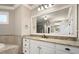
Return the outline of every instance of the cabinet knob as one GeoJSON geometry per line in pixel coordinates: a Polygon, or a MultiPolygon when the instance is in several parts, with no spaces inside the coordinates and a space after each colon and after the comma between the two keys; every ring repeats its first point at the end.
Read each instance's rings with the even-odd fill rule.
{"type": "Polygon", "coordinates": [[[24,51],[27,52],[27,50],[24,51]]]}
{"type": "Polygon", "coordinates": [[[70,32],[69,35],[71,34],[70,32]]]}
{"type": "Polygon", "coordinates": [[[69,48],[65,48],[65,50],[70,51],[70,49],[69,48]]]}

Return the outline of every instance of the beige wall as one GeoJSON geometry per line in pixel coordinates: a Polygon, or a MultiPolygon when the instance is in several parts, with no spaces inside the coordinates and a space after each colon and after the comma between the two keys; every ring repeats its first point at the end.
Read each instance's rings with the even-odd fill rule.
{"type": "Polygon", "coordinates": [[[9,17],[9,24],[0,24],[0,35],[11,35],[9,34],[13,35],[14,33],[14,11],[12,10],[1,10],[0,8],[0,11],[8,11],[10,16],[9,17]]]}
{"type": "Polygon", "coordinates": [[[26,7],[22,5],[20,6],[14,10],[4,10],[0,9],[2,11],[8,11],[10,16],[9,17],[9,24],[0,24],[0,35],[30,35],[30,26],[31,14],[31,10],[30,10],[26,7]]]}
{"type": "Polygon", "coordinates": [[[21,6],[16,9],[15,10],[15,34],[18,35],[30,35],[30,23],[31,15],[31,11],[24,6],[23,5],[21,6]],[[26,26],[28,27],[25,27],[26,26]]]}
{"type": "Polygon", "coordinates": [[[15,28],[15,33],[16,35],[20,35],[21,33],[21,14],[22,16],[21,11],[21,7],[19,7],[14,10],[15,12],[14,11],[15,15],[15,26],[14,24],[15,28]]]}
{"type": "Polygon", "coordinates": [[[30,35],[30,25],[31,15],[31,11],[27,8],[24,6],[22,6],[22,21],[21,19],[22,24],[21,22],[22,25],[21,30],[22,28],[22,33],[20,34],[25,35],[30,35]]]}
{"type": "Polygon", "coordinates": [[[19,44],[20,48],[20,52],[22,52],[22,35],[30,35],[30,23],[31,15],[31,11],[24,6],[22,4],[21,6],[17,8],[13,11],[15,11],[15,25],[14,23],[15,29],[15,35],[20,37],[18,37],[18,42],[17,43],[19,44]],[[24,26],[28,25],[27,26],[27,27],[24,26]]]}

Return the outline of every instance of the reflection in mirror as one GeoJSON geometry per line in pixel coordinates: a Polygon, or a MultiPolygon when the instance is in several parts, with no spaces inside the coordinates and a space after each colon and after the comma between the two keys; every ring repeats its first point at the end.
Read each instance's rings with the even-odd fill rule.
{"type": "Polygon", "coordinates": [[[47,20],[46,16],[44,18],[41,18],[39,17],[37,18],[37,33],[50,33],[50,27],[48,27],[50,25],[50,21],[49,20],[47,20]],[[48,28],[47,27],[48,27],[48,28]],[[47,30],[48,30],[48,31],[47,30]]]}
{"type": "Polygon", "coordinates": [[[64,32],[69,33],[68,29],[69,31],[69,25],[71,21],[68,17],[69,9],[70,8],[66,8],[58,11],[53,12],[43,15],[37,17],[37,28],[36,26],[37,30],[37,33],[66,33],[64,32]]]}

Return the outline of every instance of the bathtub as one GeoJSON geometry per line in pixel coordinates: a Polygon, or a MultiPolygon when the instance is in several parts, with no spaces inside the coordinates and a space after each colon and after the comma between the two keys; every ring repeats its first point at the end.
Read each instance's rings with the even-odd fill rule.
{"type": "Polygon", "coordinates": [[[8,44],[0,43],[0,54],[18,54],[18,52],[19,46],[17,45],[8,44]]]}
{"type": "Polygon", "coordinates": [[[4,48],[5,46],[5,44],[4,43],[0,43],[0,49],[4,48]]]}

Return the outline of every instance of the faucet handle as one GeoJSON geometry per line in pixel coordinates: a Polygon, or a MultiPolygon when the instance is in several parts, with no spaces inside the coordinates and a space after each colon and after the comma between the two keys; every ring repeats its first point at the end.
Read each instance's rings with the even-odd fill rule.
{"type": "Polygon", "coordinates": [[[41,37],[43,38],[47,38],[47,36],[45,34],[41,37]]]}

